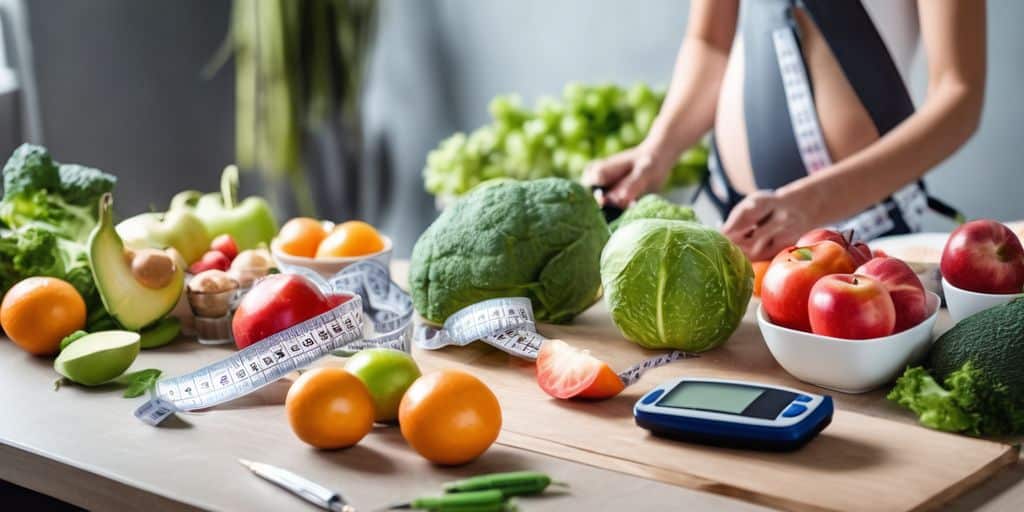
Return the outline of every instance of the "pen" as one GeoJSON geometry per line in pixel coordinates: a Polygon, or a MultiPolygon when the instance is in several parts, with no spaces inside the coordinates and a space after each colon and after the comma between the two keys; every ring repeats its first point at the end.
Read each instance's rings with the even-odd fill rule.
{"type": "Polygon", "coordinates": [[[243,459],[238,459],[239,463],[246,467],[256,475],[280,487],[285,489],[307,501],[332,512],[356,512],[355,508],[349,505],[342,495],[314,482],[308,480],[287,470],[263,463],[254,462],[243,459]]]}

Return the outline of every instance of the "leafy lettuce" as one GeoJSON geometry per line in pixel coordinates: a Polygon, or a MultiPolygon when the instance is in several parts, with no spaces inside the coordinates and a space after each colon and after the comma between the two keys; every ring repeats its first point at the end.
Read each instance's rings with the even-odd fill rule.
{"type": "Polygon", "coordinates": [[[909,368],[897,381],[895,386],[888,395],[888,399],[908,408],[918,415],[921,424],[934,429],[977,436],[986,435],[1006,435],[1024,431],[1024,411],[1013,398],[1005,386],[992,383],[985,379],[983,373],[968,362],[950,374],[941,385],[922,367],[909,368]]]}

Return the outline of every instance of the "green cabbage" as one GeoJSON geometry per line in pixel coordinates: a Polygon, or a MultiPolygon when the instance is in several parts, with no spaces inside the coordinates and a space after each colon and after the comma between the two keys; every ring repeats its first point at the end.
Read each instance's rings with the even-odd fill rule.
{"type": "Polygon", "coordinates": [[[661,219],[643,219],[628,223],[615,232],[604,249],[601,258],[601,275],[606,303],[616,326],[626,338],[644,347],[657,349],[670,348],[696,352],[712,349],[724,343],[738,326],[746,311],[753,289],[753,273],[751,265],[741,250],[714,229],[693,222],[661,219]]]}
{"type": "Polygon", "coordinates": [[[577,183],[557,177],[529,181],[502,180],[481,185],[447,209],[422,235],[413,249],[410,272],[410,286],[415,307],[424,318],[438,324],[463,307],[491,298],[523,296],[531,299],[536,319],[556,323],[569,321],[597,300],[600,288],[599,257],[609,233],[599,208],[590,193],[577,183]]]}

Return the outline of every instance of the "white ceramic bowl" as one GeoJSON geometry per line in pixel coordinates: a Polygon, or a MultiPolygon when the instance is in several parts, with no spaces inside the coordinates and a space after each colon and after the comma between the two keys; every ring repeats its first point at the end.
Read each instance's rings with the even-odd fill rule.
{"type": "Polygon", "coordinates": [[[1010,294],[993,294],[968,291],[950,284],[946,279],[942,277],[942,285],[946,302],[951,318],[956,322],[988,308],[1004,304],[1018,297],[1024,297],[1024,293],[1010,294]]]}
{"type": "Polygon", "coordinates": [[[386,266],[390,264],[392,249],[392,241],[390,237],[381,234],[385,246],[381,251],[361,256],[353,257],[312,258],[290,255],[280,250],[276,239],[271,242],[271,253],[279,267],[296,266],[311,270],[328,279],[346,267],[357,262],[369,259],[375,260],[386,266]]]}
{"type": "Polygon", "coordinates": [[[864,393],[890,382],[909,364],[923,358],[932,342],[932,332],[938,313],[940,298],[932,292],[926,292],[928,309],[932,313],[917,326],[886,337],[861,340],[849,340],[823,336],[787,328],[770,323],[760,305],[757,311],[757,318],[760,329],[770,351],[779,364],[788,372],[799,380],[822,387],[848,393],[864,393]]]}

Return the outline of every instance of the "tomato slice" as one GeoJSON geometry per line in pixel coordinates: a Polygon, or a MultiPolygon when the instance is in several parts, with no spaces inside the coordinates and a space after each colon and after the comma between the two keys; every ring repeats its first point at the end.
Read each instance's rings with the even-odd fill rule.
{"type": "Polygon", "coordinates": [[[596,358],[587,351],[573,347],[561,340],[546,340],[540,349],[536,364],[538,385],[548,394],[559,399],[581,398],[592,399],[603,399],[615,396],[621,392],[625,386],[608,364],[596,358]]]}

